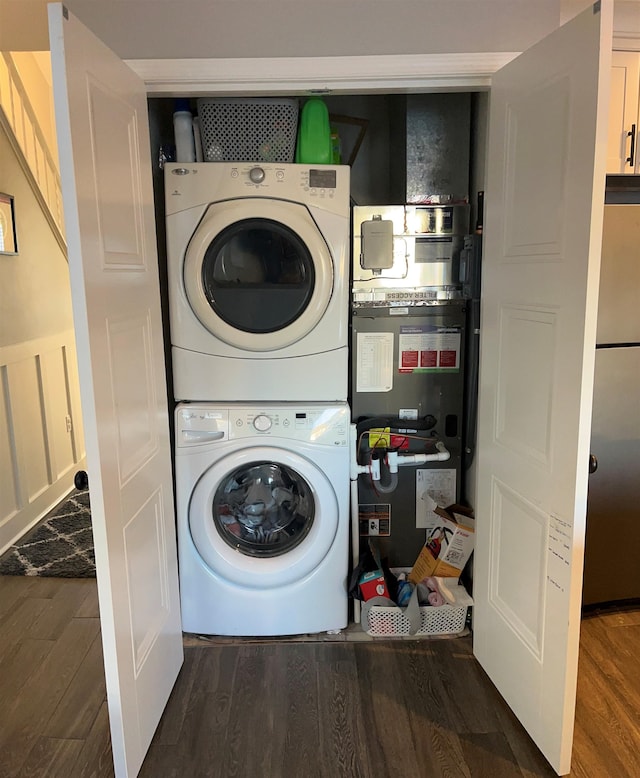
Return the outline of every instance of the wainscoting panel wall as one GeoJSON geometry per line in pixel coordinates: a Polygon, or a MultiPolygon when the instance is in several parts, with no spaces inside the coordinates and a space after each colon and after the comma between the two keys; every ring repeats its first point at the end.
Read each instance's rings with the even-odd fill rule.
{"type": "Polygon", "coordinates": [[[75,473],[86,466],[74,333],[70,330],[56,335],[0,348],[0,554],[30,528],[72,488],[75,473]]]}

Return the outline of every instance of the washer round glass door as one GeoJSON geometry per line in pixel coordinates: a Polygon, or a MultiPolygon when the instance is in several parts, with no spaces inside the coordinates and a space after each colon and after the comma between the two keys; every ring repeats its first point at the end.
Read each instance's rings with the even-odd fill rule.
{"type": "Polygon", "coordinates": [[[198,481],[192,495],[189,507],[189,523],[192,539],[200,555],[213,572],[225,579],[244,586],[282,586],[300,579],[314,570],[323,560],[334,542],[338,526],[338,504],[334,490],[326,476],[313,462],[292,452],[273,447],[248,447],[239,449],[211,466],[198,481]]]}
{"type": "Polygon", "coordinates": [[[291,467],[266,461],[242,465],[230,473],[221,483],[214,494],[212,510],[213,522],[222,539],[235,549],[246,555],[259,558],[277,556],[293,550],[309,533],[315,519],[315,506],[311,490],[305,479],[291,467]]]}
{"type": "Polygon", "coordinates": [[[308,210],[297,203],[257,198],[245,198],[217,203],[210,206],[189,243],[184,262],[185,291],[192,309],[199,320],[211,333],[230,345],[252,351],[270,351],[286,347],[306,336],[321,319],[329,303],[333,287],[333,265],[328,248],[308,210]]]}

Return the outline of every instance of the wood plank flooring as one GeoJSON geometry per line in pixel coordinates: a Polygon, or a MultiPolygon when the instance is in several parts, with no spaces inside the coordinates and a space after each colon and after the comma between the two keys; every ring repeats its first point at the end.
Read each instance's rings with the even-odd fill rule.
{"type": "MultiPolygon", "coordinates": [[[[140,774],[141,778],[299,778],[438,778],[442,777],[551,778],[554,774],[471,655],[471,637],[450,640],[345,642],[187,643],[183,667],[140,774]]],[[[8,577],[0,577],[0,778],[99,778],[113,776],[111,757],[95,581],[8,577]]],[[[583,620],[572,778],[623,778],[640,775],[640,608],[633,610],[596,613],[583,620]]]]}

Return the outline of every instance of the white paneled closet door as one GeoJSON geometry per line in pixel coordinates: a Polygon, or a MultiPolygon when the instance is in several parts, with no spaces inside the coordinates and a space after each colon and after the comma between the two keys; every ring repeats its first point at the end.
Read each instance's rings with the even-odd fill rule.
{"type": "Polygon", "coordinates": [[[179,603],[171,456],[147,112],[146,91],[142,81],[59,3],[48,6],[57,126],[90,489],[104,658],[114,763],[117,778],[137,775],[182,663],[183,655],[179,603]]]}
{"type": "Polygon", "coordinates": [[[604,197],[612,27],[612,2],[605,0],[596,4],[500,70],[492,81],[485,214],[478,446],[477,543],[474,582],[474,654],[558,774],[569,773],[575,708],[599,270],[604,197]]]}

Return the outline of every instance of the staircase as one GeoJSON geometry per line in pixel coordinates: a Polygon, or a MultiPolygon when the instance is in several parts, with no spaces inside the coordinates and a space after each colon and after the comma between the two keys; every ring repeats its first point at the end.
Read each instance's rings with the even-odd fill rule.
{"type": "Polygon", "coordinates": [[[66,256],[67,250],[64,228],[61,187],[58,165],[50,151],[12,57],[10,53],[0,52],[0,124],[4,127],[17,155],[48,220],[55,236],[66,256]]]}

